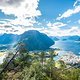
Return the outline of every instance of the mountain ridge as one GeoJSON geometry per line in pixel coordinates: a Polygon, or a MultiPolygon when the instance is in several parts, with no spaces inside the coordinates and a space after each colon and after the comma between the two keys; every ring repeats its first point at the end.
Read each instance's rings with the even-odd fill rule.
{"type": "Polygon", "coordinates": [[[1,40],[0,38],[0,44],[6,44],[4,45],[16,43],[18,42],[22,42],[21,41],[26,44],[26,48],[30,51],[35,50],[44,50],[49,49],[50,46],[54,44],[54,41],[45,34],[43,33],[38,32],[40,31],[34,30],[31,30],[27,31],[20,35],[10,34],[6,34],[0,35],[1,40]]]}

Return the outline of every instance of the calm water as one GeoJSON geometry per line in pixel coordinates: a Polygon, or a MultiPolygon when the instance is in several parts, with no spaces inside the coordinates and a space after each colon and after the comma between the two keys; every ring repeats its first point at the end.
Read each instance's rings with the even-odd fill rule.
{"type": "Polygon", "coordinates": [[[77,55],[80,55],[80,41],[57,41],[56,40],[55,45],[51,46],[57,48],[58,48],[64,51],[70,51],[77,55]]]}

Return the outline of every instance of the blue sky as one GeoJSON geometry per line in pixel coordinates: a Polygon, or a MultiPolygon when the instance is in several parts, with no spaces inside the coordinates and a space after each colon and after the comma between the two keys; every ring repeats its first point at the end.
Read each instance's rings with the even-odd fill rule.
{"type": "Polygon", "coordinates": [[[59,14],[61,14],[69,8],[72,8],[75,0],[40,0],[39,6],[40,12],[41,10],[42,16],[43,18],[51,21],[52,20],[56,18],[59,14]]]}
{"type": "Polygon", "coordinates": [[[50,36],[61,36],[76,35],[80,35],[80,0],[1,0],[0,3],[0,34],[7,33],[20,34],[24,32],[25,31],[33,29],[34,30],[39,30],[39,31],[44,33],[50,36]]]}

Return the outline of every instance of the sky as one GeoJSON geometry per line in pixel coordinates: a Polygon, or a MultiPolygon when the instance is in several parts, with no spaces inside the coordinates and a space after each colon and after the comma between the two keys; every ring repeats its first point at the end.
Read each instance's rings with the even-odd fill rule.
{"type": "Polygon", "coordinates": [[[17,34],[21,34],[25,32],[25,31],[32,30],[37,30],[48,35],[49,36],[68,36],[79,35],[80,37],[80,0],[0,0],[0,34],[8,33],[17,34]]]}

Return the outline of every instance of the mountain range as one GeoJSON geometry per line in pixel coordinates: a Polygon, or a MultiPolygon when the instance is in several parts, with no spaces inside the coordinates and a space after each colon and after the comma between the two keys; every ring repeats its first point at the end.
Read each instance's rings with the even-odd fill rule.
{"type": "Polygon", "coordinates": [[[76,35],[72,35],[74,36],[63,36],[59,37],[61,36],[57,36],[53,37],[55,36],[50,36],[51,39],[55,41],[61,40],[62,41],[70,40],[75,41],[80,41],[80,36],[76,35]]]}
{"type": "Polygon", "coordinates": [[[53,45],[55,42],[45,34],[38,32],[40,31],[34,30],[31,30],[27,31],[20,35],[10,34],[6,34],[0,35],[0,45],[3,45],[1,46],[0,47],[0,49],[10,49],[11,46],[12,48],[12,44],[14,44],[18,42],[22,42],[25,43],[25,47],[30,51],[37,50],[44,50],[49,49],[49,47],[53,45]]]}

